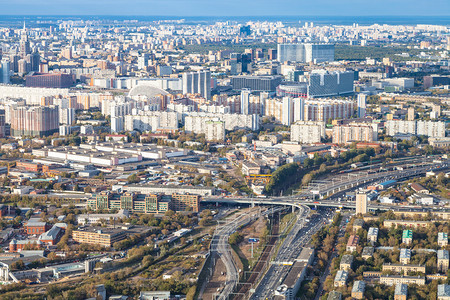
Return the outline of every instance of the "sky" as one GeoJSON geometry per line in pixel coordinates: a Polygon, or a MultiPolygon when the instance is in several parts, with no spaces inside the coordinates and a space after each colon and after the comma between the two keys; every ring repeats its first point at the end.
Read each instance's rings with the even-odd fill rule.
{"type": "Polygon", "coordinates": [[[450,0],[219,0],[90,0],[0,0],[0,15],[136,15],[159,16],[278,16],[298,15],[303,16],[375,16],[386,15],[417,16],[450,16],[450,0]]]}

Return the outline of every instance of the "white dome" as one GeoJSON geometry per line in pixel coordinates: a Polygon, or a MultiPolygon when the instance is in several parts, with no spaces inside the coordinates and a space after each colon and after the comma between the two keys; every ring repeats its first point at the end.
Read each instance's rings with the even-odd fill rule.
{"type": "Polygon", "coordinates": [[[160,94],[165,95],[166,95],[170,94],[166,91],[162,89],[148,85],[139,84],[130,90],[128,95],[129,97],[136,96],[147,96],[147,98],[153,98],[160,94]]]}

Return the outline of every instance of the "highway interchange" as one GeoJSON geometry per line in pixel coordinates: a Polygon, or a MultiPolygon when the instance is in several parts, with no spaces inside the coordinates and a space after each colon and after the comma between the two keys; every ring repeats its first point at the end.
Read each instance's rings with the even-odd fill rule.
{"type": "MultiPolygon", "coordinates": [[[[204,197],[203,202],[228,203],[226,204],[276,205],[290,206],[299,210],[296,216],[296,221],[292,228],[283,241],[279,251],[259,283],[254,289],[250,299],[270,299],[274,297],[274,292],[291,268],[282,262],[289,262],[296,258],[305,244],[309,242],[311,236],[323,226],[324,221],[323,211],[319,213],[319,217],[313,219],[309,222],[304,222],[311,209],[306,206],[321,207],[347,208],[354,209],[355,205],[354,201],[342,201],[340,196],[345,192],[351,191],[369,184],[379,183],[389,180],[403,180],[422,175],[430,171],[441,172],[446,171],[450,165],[450,160],[436,162],[430,159],[414,158],[413,159],[398,163],[390,170],[383,169],[373,173],[365,171],[336,176],[336,173],[331,180],[315,182],[306,190],[296,195],[280,197],[258,198],[247,198],[204,197]]],[[[227,282],[218,299],[228,299],[239,279],[239,275],[231,257],[231,262],[226,263],[227,268],[227,282]],[[230,267],[231,275],[228,270],[230,267]]],[[[228,236],[237,228],[235,224],[219,229],[225,234],[219,238],[220,242],[216,244],[220,246],[217,251],[227,259],[229,259],[229,248],[220,248],[228,244],[228,236]]],[[[398,209],[398,205],[370,204],[368,210],[383,210],[398,209]]],[[[414,210],[423,211],[427,209],[414,207],[404,207],[405,210],[414,210]]],[[[445,209],[441,207],[430,207],[429,210],[436,209],[445,209]]],[[[247,223],[249,216],[243,218],[247,223]]]]}

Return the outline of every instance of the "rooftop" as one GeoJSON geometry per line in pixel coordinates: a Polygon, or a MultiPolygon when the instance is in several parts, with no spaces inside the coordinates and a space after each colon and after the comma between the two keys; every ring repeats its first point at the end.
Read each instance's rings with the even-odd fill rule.
{"type": "Polygon", "coordinates": [[[407,229],[409,230],[404,230],[403,233],[402,238],[411,238],[413,237],[413,233],[412,230],[407,229]]]}
{"type": "Polygon", "coordinates": [[[331,291],[328,296],[327,300],[341,300],[342,295],[341,294],[340,292],[335,291],[331,291]]]}
{"type": "Polygon", "coordinates": [[[365,255],[372,256],[374,252],[374,248],[372,247],[364,247],[363,251],[362,252],[362,256],[367,256],[365,255]]]}
{"type": "Polygon", "coordinates": [[[408,287],[407,284],[402,283],[395,285],[395,291],[394,295],[402,295],[406,296],[407,294],[408,287]]]}
{"type": "Polygon", "coordinates": [[[449,251],[445,250],[438,250],[437,253],[437,258],[440,260],[449,260],[449,251]]]}
{"type": "Polygon", "coordinates": [[[411,258],[411,251],[412,250],[403,248],[401,249],[400,250],[400,258],[411,258]]]}
{"type": "Polygon", "coordinates": [[[359,241],[359,236],[355,235],[351,235],[349,238],[347,245],[348,246],[354,246],[358,245],[359,241]]]}
{"type": "Polygon", "coordinates": [[[339,270],[336,275],[335,277],[335,281],[346,281],[348,277],[348,272],[343,270],[339,270]]]}
{"type": "Polygon", "coordinates": [[[370,227],[368,232],[368,236],[369,235],[377,236],[378,234],[379,229],[375,227],[370,227]]]}
{"type": "Polygon", "coordinates": [[[353,255],[350,255],[346,254],[348,255],[343,255],[343,256],[340,263],[343,264],[352,264],[354,258],[353,255]]]}
{"type": "Polygon", "coordinates": [[[438,291],[437,296],[440,297],[450,297],[450,285],[445,284],[442,284],[438,285],[438,291]]]}
{"type": "Polygon", "coordinates": [[[448,234],[444,232],[439,232],[438,235],[438,240],[448,240],[448,234]]]}
{"type": "Polygon", "coordinates": [[[364,224],[364,220],[362,219],[356,219],[353,224],[353,226],[357,226],[362,227],[364,224]]]}
{"type": "Polygon", "coordinates": [[[353,293],[363,293],[365,289],[365,283],[366,282],[358,280],[360,281],[355,281],[353,285],[352,292],[353,293]]]}

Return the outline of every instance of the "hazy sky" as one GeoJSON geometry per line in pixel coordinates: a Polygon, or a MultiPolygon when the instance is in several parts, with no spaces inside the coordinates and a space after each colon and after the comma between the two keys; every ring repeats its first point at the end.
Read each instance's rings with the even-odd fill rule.
{"type": "Polygon", "coordinates": [[[0,14],[19,15],[29,14],[34,15],[96,15],[100,14],[107,15],[154,15],[203,16],[246,16],[269,15],[335,15],[347,16],[356,15],[423,15],[450,15],[450,0],[306,0],[188,0],[0,0],[0,14]]]}

